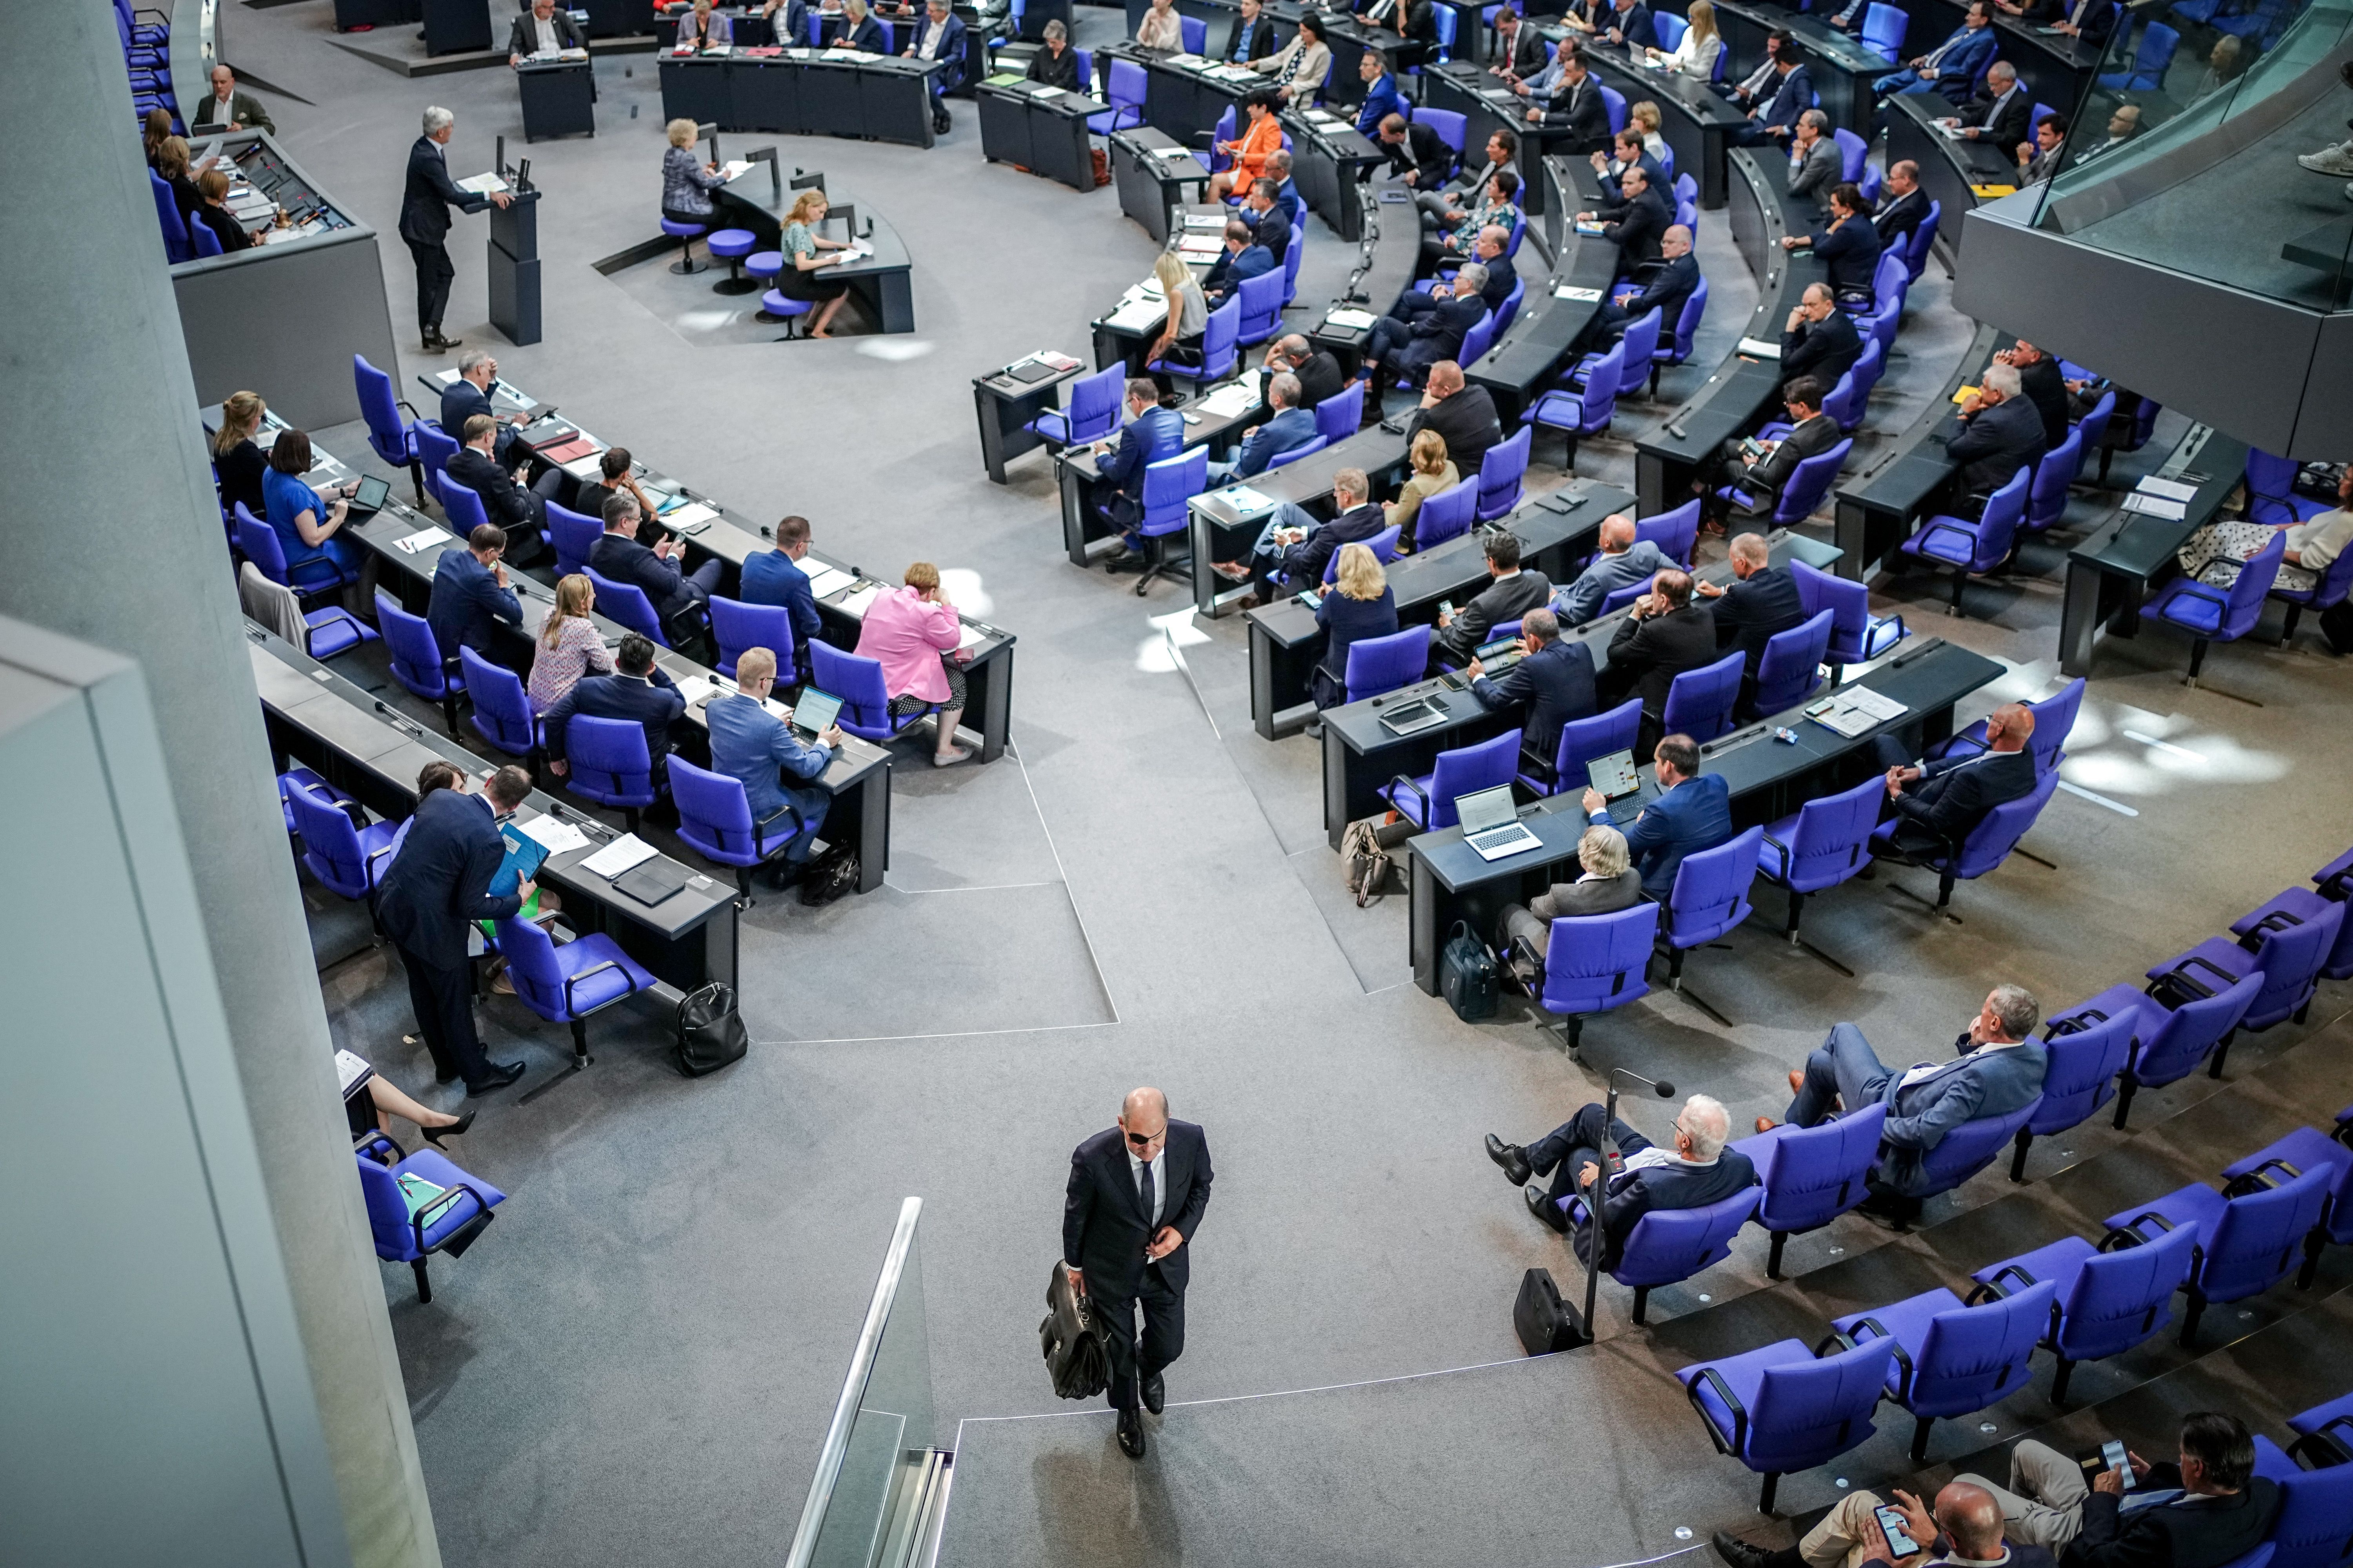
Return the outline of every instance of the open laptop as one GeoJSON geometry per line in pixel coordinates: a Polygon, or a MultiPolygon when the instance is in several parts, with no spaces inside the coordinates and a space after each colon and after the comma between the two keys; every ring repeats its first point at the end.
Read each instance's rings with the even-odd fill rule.
{"type": "Polygon", "coordinates": [[[1541,846],[1542,840],[1518,821],[1513,786],[1507,784],[1458,797],[1455,804],[1466,843],[1486,861],[1493,861],[1541,846]]]}
{"type": "Polygon", "coordinates": [[[843,701],[840,698],[813,687],[804,689],[793,705],[790,727],[804,739],[813,739],[833,725],[843,701]]]}
{"type": "Polygon", "coordinates": [[[1418,698],[1388,710],[1379,719],[1383,727],[1400,736],[1415,733],[1443,724],[1446,721],[1446,712],[1443,707],[1427,698],[1418,698]]]}
{"type": "Polygon", "coordinates": [[[347,515],[355,520],[373,515],[383,508],[389,495],[389,481],[376,476],[362,476],[354,494],[348,502],[347,515]]]}
{"type": "Polygon", "coordinates": [[[1639,803],[1622,815],[1614,803],[1640,794],[1642,784],[1630,748],[1588,762],[1587,768],[1589,785],[1611,803],[1611,821],[1622,824],[1639,813],[1639,803]]]}

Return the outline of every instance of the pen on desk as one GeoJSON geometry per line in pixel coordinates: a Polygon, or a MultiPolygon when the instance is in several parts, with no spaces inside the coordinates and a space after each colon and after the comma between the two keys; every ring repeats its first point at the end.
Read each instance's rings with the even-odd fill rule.
{"type": "Polygon", "coordinates": [[[374,704],[375,710],[385,718],[392,725],[415,738],[423,739],[424,732],[423,729],[378,698],[374,704]]]}

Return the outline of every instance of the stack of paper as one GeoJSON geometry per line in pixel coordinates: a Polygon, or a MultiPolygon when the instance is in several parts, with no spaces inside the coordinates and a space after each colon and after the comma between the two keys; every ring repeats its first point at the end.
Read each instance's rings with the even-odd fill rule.
{"type": "Polygon", "coordinates": [[[1138,300],[1123,305],[1104,320],[1106,325],[1119,331],[1138,331],[1159,325],[1166,320],[1167,309],[1165,303],[1155,300],[1138,300]]]}
{"type": "Polygon", "coordinates": [[[1038,100],[1050,100],[1063,95],[1064,89],[1049,85],[1040,84],[1031,89],[1031,96],[1038,100]]]}
{"type": "Polygon", "coordinates": [[[822,599],[851,584],[856,580],[851,574],[830,565],[821,565],[809,574],[813,597],[822,599]]]}
{"type": "Polygon", "coordinates": [[[1854,686],[1841,689],[1822,711],[1810,714],[1813,721],[1850,740],[1908,712],[1907,706],[1868,688],[1854,686]]]}
{"type": "Polygon", "coordinates": [[[551,857],[587,847],[590,841],[577,827],[551,815],[542,815],[520,825],[520,832],[543,846],[551,857]]]}
{"type": "Polygon", "coordinates": [[[1223,418],[1236,416],[1255,408],[1261,400],[1252,380],[1246,378],[1226,384],[1201,400],[1196,406],[1199,412],[1223,418]]]}
{"type": "Polygon", "coordinates": [[[1277,503],[1248,485],[1237,485],[1219,492],[1222,500],[1239,516],[1247,516],[1273,510],[1277,503]]]}
{"type": "Polygon", "coordinates": [[[656,848],[633,834],[623,834],[596,853],[580,863],[576,869],[610,880],[656,855],[656,848]]]}
{"type": "Polygon", "coordinates": [[[458,187],[471,194],[486,195],[495,195],[508,190],[506,184],[496,173],[485,173],[455,182],[458,187]]]}
{"type": "Polygon", "coordinates": [[[1378,318],[1369,311],[1349,308],[1337,308],[1327,311],[1325,325],[1345,330],[1368,331],[1378,318]]]}
{"type": "Polygon", "coordinates": [[[987,634],[969,623],[964,623],[960,628],[958,650],[974,647],[983,640],[987,634]]]}
{"type": "Polygon", "coordinates": [[[675,531],[686,532],[692,531],[718,518],[719,514],[711,507],[699,501],[691,501],[687,504],[662,515],[662,523],[675,531]]]}
{"type": "Polygon", "coordinates": [[[1214,214],[1187,214],[1183,220],[1183,226],[1187,230],[1204,231],[1221,234],[1226,219],[1214,214]]]}
{"type": "Polygon", "coordinates": [[[342,1093],[348,1094],[357,1083],[372,1073],[372,1066],[364,1058],[347,1050],[337,1048],[335,1058],[339,1077],[339,1087],[342,1093]]]}
{"type": "Polygon", "coordinates": [[[676,682],[676,688],[681,697],[689,707],[699,706],[719,692],[719,686],[710,679],[700,675],[687,677],[676,682]]]}
{"type": "Polygon", "coordinates": [[[2187,507],[2184,501],[2146,492],[2144,489],[2126,495],[2121,503],[2124,510],[2168,521],[2181,521],[2186,518],[2187,507]]]}
{"type": "Polygon", "coordinates": [[[1779,343],[1751,337],[1744,337],[1738,341],[1737,350],[1740,353],[1778,362],[1780,358],[1781,351],[1779,343]]]}
{"type": "Polygon", "coordinates": [[[1602,297],[1602,290],[1568,285],[1556,286],[1554,291],[1556,297],[1562,300],[1578,302],[1598,302],[1602,297]]]}
{"type": "Polygon", "coordinates": [[[455,536],[439,527],[429,528],[396,541],[396,547],[404,552],[414,555],[444,543],[456,543],[455,536]]]}

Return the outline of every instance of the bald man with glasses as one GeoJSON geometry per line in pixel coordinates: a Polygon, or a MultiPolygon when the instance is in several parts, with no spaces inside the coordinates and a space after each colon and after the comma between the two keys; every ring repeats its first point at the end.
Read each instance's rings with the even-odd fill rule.
{"type": "Polygon", "coordinates": [[[1208,1200],[1213,1173],[1202,1128],[1170,1119],[1166,1095],[1157,1088],[1143,1087],[1127,1094],[1114,1126],[1085,1140],[1072,1154],[1063,1226],[1063,1260],[1074,1289],[1090,1297],[1100,1320],[1109,1327],[1112,1373],[1107,1398],[1118,1414],[1117,1440],[1122,1451],[1139,1460],[1147,1449],[1137,1405],[1158,1415],[1164,1408],[1163,1369],[1182,1355],[1184,1336],[1184,1294],[1189,1277],[1188,1242],[1198,1230],[1208,1200]],[[1141,1337],[1135,1331],[1135,1308],[1144,1310],[1141,1337]]]}

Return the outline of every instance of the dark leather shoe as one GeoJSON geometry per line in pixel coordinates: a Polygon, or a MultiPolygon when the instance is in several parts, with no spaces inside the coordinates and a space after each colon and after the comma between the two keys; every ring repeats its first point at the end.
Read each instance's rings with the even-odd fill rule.
{"type": "Polygon", "coordinates": [[[1531,1185],[1524,1188],[1524,1198],[1531,1215],[1557,1233],[1566,1235],[1568,1227],[1567,1217],[1553,1200],[1540,1188],[1531,1185]]]}
{"type": "Polygon", "coordinates": [[[1485,1146],[1488,1156],[1504,1171],[1509,1181],[1515,1186],[1525,1186],[1533,1173],[1521,1146],[1506,1144],[1492,1133],[1485,1136],[1485,1146]]]}
{"type": "Polygon", "coordinates": [[[467,1092],[468,1098],[485,1095],[513,1084],[524,1076],[526,1066],[525,1062],[519,1061],[508,1064],[491,1064],[491,1071],[480,1081],[470,1084],[467,1092]]]}
{"type": "Polygon", "coordinates": [[[1165,1402],[1165,1385],[1163,1373],[1156,1373],[1143,1384],[1142,1397],[1145,1408],[1155,1415],[1162,1414],[1165,1402]]]}
{"type": "Polygon", "coordinates": [[[1117,1439],[1121,1450],[1133,1459],[1140,1459],[1145,1455],[1147,1445],[1137,1413],[1132,1408],[1119,1411],[1117,1439]]]}
{"type": "Polygon", "coordinates": [[[1772,1561],[1773,1553],[1725,1531],[1717,1531],[1713,1534],[1711,1543],[1718,1556],[1731,1568],[1764,1568],[1772,1561]]]}
{"type": "Polygon", "coordinates": [[[437,1083],[444,1085],[458,1081],[461,1075],[456,1069],[447,1072],[437,1072],[436,1079],[437,1083]]]}

